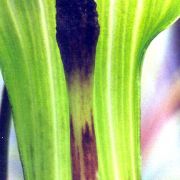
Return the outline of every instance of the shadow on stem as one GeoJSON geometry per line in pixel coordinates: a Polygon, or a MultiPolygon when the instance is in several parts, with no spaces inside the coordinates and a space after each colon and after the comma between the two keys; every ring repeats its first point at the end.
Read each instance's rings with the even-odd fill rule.
{"type": "Polygon", "coordinates": [[[8,156],[8,146],[9,138],[10,126],[11,110],[9,101],[7,91],[8,90],[4,87],[2,95],[2,99],[0,113],[0,180],[6,180],[7,178],[7,174],[8,156]]]}

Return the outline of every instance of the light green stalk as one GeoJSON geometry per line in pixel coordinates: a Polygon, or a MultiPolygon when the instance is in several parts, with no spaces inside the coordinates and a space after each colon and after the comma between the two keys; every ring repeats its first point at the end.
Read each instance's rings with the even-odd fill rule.
{"type": "Polygon", "coordinates": [[[99,16],[100,30],[100,35],[96,53],[95,76],[94,101],[95,129],[98,157],[98,177],[102,180],[140,180],[140,160],[141,162],[140,153],[140,81],[142,61],[145,50],[151,41],[158,33],[164,29],[180,15],[180,0],[97,0],[97,7],[99,16]]]}
{"type": "Polygon", "coordinates": [[[8,92],[10,99],[18,142],[24,173],[25,179],[30,180],[58,180],[60,179],[67,180],[71,179],[70,150],[70,133],[68,111],[68,104],[65,80],[58,48],[56,43],[55,0],[0,0],[0,65],[8,92]]]}

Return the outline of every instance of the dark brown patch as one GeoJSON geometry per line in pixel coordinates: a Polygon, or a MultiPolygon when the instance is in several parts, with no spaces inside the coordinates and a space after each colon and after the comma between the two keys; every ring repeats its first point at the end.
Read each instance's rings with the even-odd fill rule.
{"type": "Polygon", "coordinates": [[[93,119],[92,121],[92,127],[91,125],[92,132],[91,132],[89,127],[87,123],[86,122],[85,128],[82,132],[82,143],[84,156],[85,168],[85,176],[86,180],[96,180],[96,176],[98,168],[97,152],[96,147],[96,141],[95,137],[94,128],[93,119]]]}
{"type": "MultiPolygon", "coordinates": [[[[95,56],[96,46],[99,34],[99,30],[98,17],[96,9],[96,4],[94,0],[56,0],[56,8],[57,12],[56,16],[57,32],[56,37],[58,45],[60,50],[65,72],[69,88],[71,88],[71,83],[78,80],[73,77],[75,73],[79,79],[80,83],[80,87],[79,91],[83,90],[82,84],[85,82],[87,83],[92,80],[95,61],[95,56]]],[[[97,159],[95,138],[94,131],[94,127],[89,128],[87,123],[85,126],[85,128],[82,132],[82,144],[77,146],[73,127],[73,123],[79,123],[73,121],[71,116],[71,148],[72,166],[73,180],[79,180],[82,178],[81,175],[84,170],[80,169],[83,166],[80,166],[80,161],[83,161],[85,172],[85,179],[95,179],[95,175],[97,168],[97,159]],[[93,128],[93,133],[89,130],[93,128]]],[[[91,84],[89,88],[92,88],[91,84]]]]}
{"type": "Polygon", "coordinates": [[[71,117],[70,124],[70,132],[71,142],[70,140],[71,144],[71,159],[72,165],[71,163],[72,167],[72,174],[73,180],[80,180],[80,160],[78,148],[77,150],[76,147],[74,133],[72,122],[72,118],[71,117]]]}
{"type": "Polygon", "coordinates": [[[73,72],[79,72],[85,76],[89,76],[92,72],[94,68],[95,51],[98,37],[99,33],[99,26],[97,18],[96,3],[92,0],[56,0],[56,5],[57,13],[56,17],[57,27],[57,36],[56,34],[58,44],[60,49],[62,59],[67,78],[72,75],[73,72]]]}
{"type": "MultiPolygon", "coordinates": [[[[83,157],[84,168],[84,172],[85,180],[97,180],[96,175],[98,168],[97,152],[96,147],[96,143],[94,130],[93,119],[91,125],[92,132],[90,129],[87,122],[85,125],[84,131],[83,129],[82,132],[82,146],[83,154],[81,154],[83,157]]],[[[81,180],[80,158],[80,156],[79,149],[77,148],[76,147],[74,134],[72,122],[72,117],[71,119],[71,126],[70,124],[71,132],[71,149],[72,167],[72,174],[73,180],[81,180]]]]}

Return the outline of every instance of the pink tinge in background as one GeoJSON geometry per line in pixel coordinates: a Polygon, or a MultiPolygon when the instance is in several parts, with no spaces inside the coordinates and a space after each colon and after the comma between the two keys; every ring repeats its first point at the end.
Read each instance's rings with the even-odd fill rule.
{"type": "Polygon", "coordinates": [[[142,158],[143,162],[142,161],[143,180],[176,180],[180,179],[180,171],[177,169],[180,169],[180,125],[180,19],[169,29],[163,32],[155,39],[153,41],[148,49],[144,62],[143,68],[142,81],[142,98],[141,102],[142,105],[141,134],[142,158]]]}

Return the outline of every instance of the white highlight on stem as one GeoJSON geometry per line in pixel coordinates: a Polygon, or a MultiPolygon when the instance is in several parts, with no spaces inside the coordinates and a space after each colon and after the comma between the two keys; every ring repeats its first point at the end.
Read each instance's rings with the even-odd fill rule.
{"type": "MultiPolygon", "coordinates": [[[[48,37],[49,37],[48,32],[48,26],[47,21],[44,4],[43,4],[42,0],[38,0],[40,9],[40,16],[42,25],[42,29],[46,53],[47,55],[46,61],[47,59],[47,63],[49,78],[49,82],[50,93],[49,93],[51,100],[51,107],[53,107],[52,114],[54,121],[53,125],[54,129],[54,138],[57,140],[54,140],[54,143],[55,151],[53,159],[54,157],[55,167],[54,165],[55,170],[55,174],[57,177],[59,170],[59,162],[57,161],[56,154],[58,154],[58,148],[56,142],[58,142],[57,137],[57,124],[56,111],[54,107],[56,107],[55,100],[55,96],[54,92],[55,92],[53,76],[53,65],[51,59],[51,54],[50,49],[51,49],[49,45],[50,43],[48,37]]],[[[57,179],[58,179],[58,177],[54,178],[57,179]]]]}
{"type": "Polygon", "coordinates": [[[112,53],[113,46],[112,48],[113,42],[113,32],[115,12],[114,8],[116,3],[116,0],[111,0],[110,4],[109,13],[109,17],[108,22],[109,20],[108,42],[107,40],[108,44],[107,61],[108,59],[107,68],[107,101],[110,106],[108,106],[108,118],[110,139],[110,148],[113,150],[111,151],[113,162],[113,167],[115,172],[114,177],[115,180],[119,180],[120,175],[118,174],[120,173],[118,164],[116,156],[116,148],[115,146],[116,144],[114,136],[113,120],[112,113],[112,107],[111,90],[112,92],[111,85],[111,81],[112,73],[111,75],[112,65],[112,59],[111,61],[112,55],[111,57],[112,53]]]}

